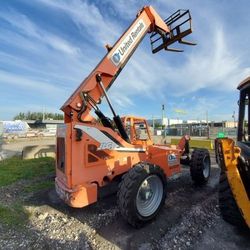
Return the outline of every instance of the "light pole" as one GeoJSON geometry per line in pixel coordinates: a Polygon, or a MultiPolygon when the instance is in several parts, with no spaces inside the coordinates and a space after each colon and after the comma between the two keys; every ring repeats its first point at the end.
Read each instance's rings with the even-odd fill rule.
{"type": "Polygon", "coordinates": [[[206,116],[207,130],[207,137],[209,140],[209,130],[208,117],[208,111],[206,111],[206,116]]]}
{"type": "Polygon", "coordinates": [[[155,128],[154,116],[152,116],[152,121],[153,130],[154,132],[155,128]]]}
{"type": "Polygon", "coordinates": [[[235,121],[235,111],[233,111],[233,113],[232,117],[234,121],[234,128],[236,128],[235,121]]]}

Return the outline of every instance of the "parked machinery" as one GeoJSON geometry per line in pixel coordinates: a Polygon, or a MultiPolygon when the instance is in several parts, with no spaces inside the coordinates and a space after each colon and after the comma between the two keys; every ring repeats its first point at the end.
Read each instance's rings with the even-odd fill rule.
{"type": "Polygon", "coordinates": [[[219,204],[222,216],[227,222],[240,227],[247,225],[250,229],[250,133],[250,122],[249,124],[250,112],[249,100],[250,94],[250,76],[239,84],[238,89],[240,91],[239,106],[239,115],[238,124],[237,139],[236,143],[233,139],[227,138],[216,139],[215,144],[216,158],[217,162],[221,168],[221,172],[219,190],[219,204]]]}
{"type": "MultiPolygon", "coordinates": [[[[108,96],[107,92],[146,34],[151,33],[152,52],[156,53],[162,50],[169,51],[182,51],[168,47],[175,42],[190,45],[195,45],[182,39],[192,32],[191,25],[191,16],[188,10],[179,10],[164,21],[151,6],[146,6],[139,11],[136,18],[131,25],[113,46],[106,45],[108,52],[92,72],[80,85],[62,107],[65,118],[65,123],[59,126],[57,132],[56,189],[60,197],[68,204],[73,207],[84,207],[97,201],[103,188],[112,186],[115,182],[120,182],[118,194],[118,204],[122,215],[131,225],[138,227],[155,217],[164,203],[166,195],[166,184],[167,178],[181,171],[180,161],[182,156],[188,158],[188,137],[183,137],[177,146],[156,145],[152,142],[147,123],[144,118],[127,116],[120,118],[116,113],[108,96]],[[98,104],[100,104],[103,97],[106,99],[113,115],[112,120],[105,116],[99,108],[98,104]],[[96,119],[92,114],[95,113],[96,119]]],[[[210,158],[207,150],[194,150],[190,161],[191,175],[194,181],[200,184],[208,180],[210,172],[210,158]]]]}

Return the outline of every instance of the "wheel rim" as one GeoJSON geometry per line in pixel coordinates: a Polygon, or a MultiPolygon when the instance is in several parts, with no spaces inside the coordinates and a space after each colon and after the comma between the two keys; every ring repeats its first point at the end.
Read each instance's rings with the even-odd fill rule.
{"type": "Polygon", "coordinates": [[[210,162],[208,157],[205,157],[203,161],[203,174],[205,178],[208,178],[210,173],[210,162]]]}
{"type": "Polygon", "coordinates": [[[141,216],[146,217],[150,216],[155,213],[159,206],[160,206],[163,195],[163,184],[160,178],[156,175],[150,175],[142,182],[138,190],[136,198],[136,205],[137,209],[141,216]]]}

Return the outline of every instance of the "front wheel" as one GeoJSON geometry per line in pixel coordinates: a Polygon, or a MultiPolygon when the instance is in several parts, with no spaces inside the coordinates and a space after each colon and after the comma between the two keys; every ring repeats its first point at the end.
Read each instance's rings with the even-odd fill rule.
{"type": "Polygon", "coordinates": [[[136,228],[140,227],[147,222],[153,219],[158,213],[161,208],[164,204],[166,196],[166,177],[163,171],[160,167],[153,164],[145,163],[138,163],[124,175],[119,187],[118,196],[118,205],[122,215],[127,222],[136,228]]]}
{"type": "Polygon", "coordinates": [[[209,152],[207,149],[195,149],[192,153],[191,157],[190,166],[190,171],[191,177],[194,182],[199,185],[204,184],[207,182],[210,176],[211,168],[211,162],[209,152]]]}

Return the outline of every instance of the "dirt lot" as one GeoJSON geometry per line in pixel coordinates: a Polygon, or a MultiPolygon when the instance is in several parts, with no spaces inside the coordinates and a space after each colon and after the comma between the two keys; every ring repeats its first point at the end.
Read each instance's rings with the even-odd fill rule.
{"type": "Polygon", "coordinates": [[[116,196],[114,195],[104,198],[97,203],[82,209],[74,209],[67,206],[57,198],[53,187],[43,189],[30,192],[24,192],[25,188],[31,185],[48,181],[53,182],[53,175],[27,180],[20,180],[10,185],[0,188],[0,205],[12,204],[21,201],[29,215],[29,220],[21,227],[10,227],[0,223],[0,249],[142,249],[250,249],[250,234],[246,231],[240,231],[226,223],[221,219],[218,208],[217,193],[219,170],[212,155],[212,171],[210,180],[207,186],[200,188],[195,187],[190,179],[188,167],[184,167],[181,175],[168,181],[168,193],[165,205],[157,218],[141,229],[132,229],[121,217],[116,204],[116,196]]]}

